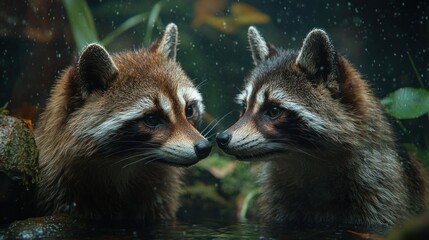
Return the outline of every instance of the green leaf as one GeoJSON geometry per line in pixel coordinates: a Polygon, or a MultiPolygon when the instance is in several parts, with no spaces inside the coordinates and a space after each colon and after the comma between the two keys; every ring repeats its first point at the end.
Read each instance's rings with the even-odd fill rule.
{"type": "Polygon", "coordinates": [[[256,196],[260,195],[262,191],[261,188],[256,188],[248,193],[245,198],[240,212],[240,219],[241,221],[245,221],[247,220],[246,215],[249,208],[250,203],[255,197],[256,196]]]}
{"type": "Polygon", "coordinates": [[[156,3],[151,10],[148,18],[146,34],[145,33],[144,41],[143,41],[145,45],[148,45],[150,43],[152,35],[153,28],[155,27],[155,24],[158,18],[163,5],[165,4],[161,1],[157,3],[156,3]]]}
{"type": "Polygon", "coordinates": [[[67,14],[72,30],[73,36],[77,47],[80,51],[85,45],[95,42],[98,42],[98,36],[93,19],[91,12],[87,3],[85,0],[63,0],[63,3],[66,10],[67,14]]]}
{"type": "Polygon", "coordinates": [[[123,33],[129,29],[146,20],[148,16],[148,13],[143,13],[134,16],[128,19],[117,28],[106,36],[105,38],[101,40],[102,45],[106,46],[110,44],[113,40],[123,33]]]}
{"type": "Polygon", "coordinates": [[[400,88],[383,99],[381,102],[384,106],[387,112],[392,116],[398,119],[411,119],[419,117],[429,112],[429,91],[421,88],[400,88]]]}

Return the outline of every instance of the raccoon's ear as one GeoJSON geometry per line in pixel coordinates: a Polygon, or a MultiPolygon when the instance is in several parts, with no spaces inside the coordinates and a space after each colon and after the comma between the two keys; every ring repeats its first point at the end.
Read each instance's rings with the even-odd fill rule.
{"type": "Polygon", "coordinates": [[[173,23],[169,23],[171,24],[168,24],[161,38],[156,41],[150,48],[150,50],[154,51],[161,54],[167,58],[172,60],[175,61],[176,57],[177,48],[178,42],[178,30],[177,26],[173,23]]]}
{"type": "Polygon", "coordinates": [[[296,60],[297,66],[306,73],[313,77],[313,79],[320,79],[317,77],[321,76],[323,77],[328,81],[337,80],[338,76],[338,68],[337,57],[336,52],[326,32],[320,29],[314,29],[308,34],[303,43],[303,45],[296,60]]]}
{"type": "Polygon", "coordinates": [[[118,70],[111,57],[104,47],[98,44],[94,43],[85,47],[80,55],[77,66],[79,75],[81,82],[81,88],[84,94],[89,94],[95,91],[99,90],[103,91],[107,88],[112,80],[117,76],[118,70]]]}
{"type": "Polygon", "coordinates": [[[255,27],[251,26],[248,30],[248,39],[253,60],[255,66],[259,65],[260,62],[264,61],[270,57],[270,56],[275,55],[277,51],[276,50],[271,44],[267,44],[266,42],[255,27]]]}

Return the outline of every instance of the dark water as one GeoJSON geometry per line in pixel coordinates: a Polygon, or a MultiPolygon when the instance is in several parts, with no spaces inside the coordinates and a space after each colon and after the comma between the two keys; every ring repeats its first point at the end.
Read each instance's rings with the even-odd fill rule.
{"type": "Polygon", "coordinates": [[[90,224],[79,224],[67,223],[67,219],[65,222],[58,221],[54,224],[32,225],[20,226],[14,225],[8,233],[5,228],[0,230],[0,234],[4,234],[0,239],[17,238],[23,239],[42,238],[91,239],[381,239],[381,236],[385,233],[383,228],[376,228],[366,229],[354,226],[324,226],[310,227],[279,225],[265,225],[253,222],[237,222],[227,223],[221,220],[206,220],[199,222],[188,222],[166,223],[143,227],[134,225],[120,226],[106,226],[90,224]]]}

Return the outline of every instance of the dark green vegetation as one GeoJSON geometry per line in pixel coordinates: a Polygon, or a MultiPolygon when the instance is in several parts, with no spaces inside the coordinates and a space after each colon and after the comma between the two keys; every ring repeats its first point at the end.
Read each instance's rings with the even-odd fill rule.
{"type": "MultiPolygon", "coordinates": [[[[389,94],[381,101],[385,108],[387,113],[396,119],[397,123],[400,127],[404,134],[409,134],[409,131],[400,120],[415,119],[420,118],[420,122],[425,130],[429,128],[429,92],[425,86],[421,77],[421,75],[418,71],[410,54],[407,53],[412,67],[415,72],[416,78],[421,88],[415,88],[407,87],[401,88],[389,94]]],[[[421,143],[415,142],[407,143],[403,144],[407,151],[413,155],[424,164],[426,168],[429,168],[429,132],[427,132],[423,135],[424,139],[421,143]]]]}

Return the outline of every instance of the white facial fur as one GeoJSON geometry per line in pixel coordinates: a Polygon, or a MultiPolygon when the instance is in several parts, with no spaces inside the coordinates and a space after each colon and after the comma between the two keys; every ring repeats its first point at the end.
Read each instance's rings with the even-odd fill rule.
{"type": "MultiPolygon", "coordinates": [[[[74,132],[76,137],[81,138],[88,137],[100,142],[107,140],[110,135],[121,127],[122,127],[125,122],[144,116],[145,113],[155,108],[155,104],[153,100],[148,98],[143,98],[135,104],[131,106],[127,109],[119,112],[113,113],[103,121],[100,118],[99,114],[95,114],[91,111],[86,114],[86,119],[80,122],[87,122],[84,125],[79,122],[72,122],[71,128],[76,130],[74,132]]],[[[202,114],[204,110],[204,106],[202,103],[202,96],[197,90],[191,87],[179,87],[177,92],[179,101],[181,105],[181,109],[185,109],[187,103],[196,102],[198,110],[202,114]]],[[[163,111],[173,123],[176,120],[172,109],[172,102],[166,95],[160,94],[158,100],[163,111]]]]}
{"type": "Polygon", "coordinates": [[[172,111],[172,104],[168,98],[165,95],[161,94],[160,94],[158,99],[163,112],[168,116],[169,116],[169,119],[173,122],[175,121],[175,117],[173,112],[172,111]]]}
{"type": "Polygon", "coordinates": [[[73,133],[81,134],[76,137],[89,137],[98,141],[101,142],[105,141],[109,136],[112,133],[121,127],[125,122],[141,117],[143,113],[149,110],[154,108],[154,103],[151,99],[147,98],[142,98],[136,104],[125,110],[108,117],[105,121],[101,122],[100,121],[99,115],[88,113],[86,119],[79,122],[73,121],[70,129],[77,129],[73,133]],[[80,123],[85,122],[85,125],[80,123]]]}
{"type": "Polygon", "coordinates": [[[308,110],[302,105],[295,101],[285,92],[281,90],[276,89],[276,90],[269,91],[270,93],[269,95],[271,100],[274,101],[279,102],[282,108],[296,112],[306,123],[310,127],[319,132],[325,132],[326,130],[325,124],[324,120],[315,113],[308,110]]]}
{"type": "MultiPolygon", "coordinates": [[[[287,110],[290,110],[297,113],[306,123],[310,127],[319,132],[326,132],[326,124],[322,118],[315,113],[308,110],[305,105],[301,104],[286,92],[280,89],[264,86],[259,89],[255,89],[251,83],[248,83],[245,88],[236,98],[238,103],[246,102],[244,103],[254,102],[253,109],[247,109],[247,111],[252,111],[253,114],[257,113],[267,100],[279,103],[279,106],[287,110]],[[254,96],[256,99],[250,99],[250,96],[254,96]]],[[[245,155],[256,155],[260,152],[265,152],[269,148],[276,148],[275,143],[267,144],[268,142],[258,130],[253,121],[249,121],[248,123],[235,130],[232,133],[232,137],[229,146],[235,153],[241,153],[245,155]]]]}
{"type": "Polygon", "coordinates": [[[204,111],[204,106],[202,103],[202,97],[200,93],[194,88],[192,87],[180,86],[177,91],[177,95],[181,104],[182,104],[183,108],[186,107],[186,104],[191,102],[195,102],[197,103],[197,107],[200,113],[202,114],[204,111]]]}
{"type": "Polygon", "coordinates": [[[249,83],[241,93],[237,95],[236,100],[237,103],[239,104],[243,103],[241,102],[247,103],[251,94],[253,90],[253,86],[250,84],[249,83]]]}

